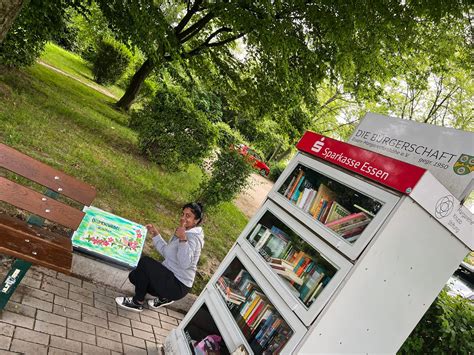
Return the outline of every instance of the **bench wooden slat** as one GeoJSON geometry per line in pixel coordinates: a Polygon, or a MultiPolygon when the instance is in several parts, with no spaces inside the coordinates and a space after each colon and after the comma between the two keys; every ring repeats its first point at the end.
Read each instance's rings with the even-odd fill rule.
{"type": "Polygon", "coordinates": [[[89,206],[97,194],[94,187],[36,160],[12,148],[0,143],[0,167],[4,168],[29,179],[83,204],[89,206]]]}
{"type": "Polygon", "coordinates": [[[37,215],[72,229],[76,230],[84,217],[84,213],[72,207],[45,196],[35,191],[13,182],[0,176],[0,200],[11,204],[21,209],[29,211],[37,215]]]}
{"type": "Polygon", "coordinates": [[[70,243],[68,249],[63,246],[64,242],[54,242],[44,239],[33,234],[23,232],[12,229],[0,224],[0,253],[13,256],[63,273],[69,274],[72,266],[72,246],[69,239],[59,235],[56,236],[57,239],[64,239],[70,243]]]}
{"type": "Polygon", "coordinates": [[[67,251],[71,249],[71,241],[69,237],[58,234],[37,226],[29,224],[30,223],[24,221],[17,218],[12,217],[4,213],[0,213],[0,228],[4,229],[8,228],[26,235],[33,235],[37,237],[41,238],[62,248],[67,251]]]}

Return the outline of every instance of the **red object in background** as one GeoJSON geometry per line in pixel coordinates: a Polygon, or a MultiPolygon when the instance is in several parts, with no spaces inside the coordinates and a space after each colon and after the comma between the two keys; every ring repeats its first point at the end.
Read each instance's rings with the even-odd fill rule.
{"type": "Polygon", "coordinates": [[[270,172],[270,168],[268,166],[258,154],[258,153],[249,147],[243,144],[239,144],[234,147],[233,148],[239,152],[242,156],[246,157],[246,158],[255,169],[259,171],[260,175],[264,176],[268,176],[270,172]]]}
{"type": "Polygon", "coordinates": [[[373,180],[381,184],[406,194],[410,193],[426,171],[425,169],[402,161],[343,142],[326,137],[313,132],[307,131],[303,136],[296,146],[298,150],[305,152],[331,163],[337,165],[373,180]]]}

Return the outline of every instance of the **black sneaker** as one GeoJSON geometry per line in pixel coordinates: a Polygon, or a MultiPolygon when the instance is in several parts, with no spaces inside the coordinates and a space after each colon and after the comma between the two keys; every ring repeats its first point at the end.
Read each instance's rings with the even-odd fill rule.
{"type": "Polygon", "coordinates": [[[119,307],[120,307],[127,310],[137,312],[142,312],[143,310],[143,304],[136,303],[133,299],[133,297],[116,297],[115,300],[119,307]]]}
{"type": "Polygon", "coordinates": [[[152,300],[148,300],[148,304],[150,308],[157,309],[164,306],[172,304],[174,301],[165,298],[161,298],[157,297],[152,300]]]}

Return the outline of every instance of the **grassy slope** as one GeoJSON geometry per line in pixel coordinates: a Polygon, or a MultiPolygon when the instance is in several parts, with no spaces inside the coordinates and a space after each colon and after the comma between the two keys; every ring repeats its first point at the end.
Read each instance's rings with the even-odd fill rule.
{"type": "MultiPolygon", "coordinates": [[[[96,186],[99,194],[93,205],[140,223],[154,222],[161,230],[164,236],[170,236],[177,223],[180,206],[188,200],[190,192],[197,187],[201,177],[200,169],[192,165],[186,172],[168,173],[143,159],[138,153],[136,134],[127,127],[128,116],[113,110],[111,99],[80,83],[39,65],[20,71],[0,69],[0,141],[96,186]]],[[[247,222],[245,216],[232,204],[226,203],[217,211],[208,217],[205,225],[206,243],[201,260],[200,270],[205,278],[197,277],[194,293],[200,291],[205,281],[225,255],[247,222]]],[[[150,242],[144,252],[154,254],[150,242]]]]}
{"type": "MultiPolygon", "coordinates": [[[[83,81],[95,85],[99,85],[93,81],[92,67],[91,64],[86,61],[76,54],[68,51],[52,43],[47,43],[44,51],[41,57],[42,61],[63,71],[83,81]]],[[[104,87],[117,97],[121,97],[125,91],[116,85],[109,85],[104,87]]]]}

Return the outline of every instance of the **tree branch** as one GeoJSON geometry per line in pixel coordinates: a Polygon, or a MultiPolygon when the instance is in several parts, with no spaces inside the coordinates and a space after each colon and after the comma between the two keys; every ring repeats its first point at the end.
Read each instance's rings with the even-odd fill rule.
{"type": "Polygon", "coordinates": [[[185,15],[174,29],[176,35],[178,35],[184,28],[188,23],[192,17],[198,10],[199,6],[203,1],[204,0],[196,0],[191,8],[189,8],[189,0],[188,3],[188,9],[186,14],[185,15]]]}
{"type": "Polygon", "coordinates": [[[194,36],[208,23],[216,16],[211,12],[209,12],[200,19],[195,23],[185,30],[181,32],[176,35],[180,43],[183,43],[190,39],[194,36]]]}
{"type": "Polygon", "coordinates": [[[207,48],[222,46],[235,40],[245,35],[245,33],[243,33],[237,34],[219,42],[209,43],[210,40],[215,37],[218,33],[231,31],[231,29],[223,28],[217,30],[210,35],[208,37],[204,42],[194,49],[188,52],[183,54],[183,58],[190,57],[197,55],[203,50],[207,48]]]}

